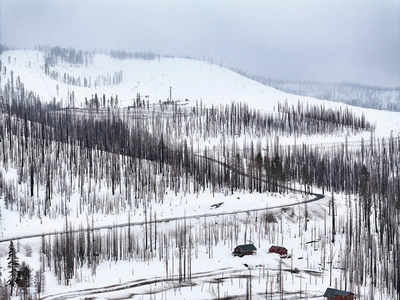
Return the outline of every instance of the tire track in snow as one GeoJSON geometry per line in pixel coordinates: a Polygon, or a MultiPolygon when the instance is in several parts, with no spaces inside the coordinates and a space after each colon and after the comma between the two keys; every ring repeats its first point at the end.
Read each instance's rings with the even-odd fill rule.
{"type": "MultiPolygon", "coordinates": [[[[60,300],[86,296],[97,294],[115,292],[133,288],[140,287],[147,285],[159,283],[164,282],[179,282],[179,277],[176,275],[172,277],[156,277],[136,280],[114,285],[72,291],[54,294],[41,297],[40,299],[55,300],[60,300]]],[[[230,274],[234,273],[243,272],[243,269],[227,268],[222,268],[222,269],[210,271],[194,273],[188,279],[188,281],[183,281],[177,284],[178,287],[183,287],[198,284],[196,283],[190,282],[194,279],[199,279],[226,274],[230,274]]]]}

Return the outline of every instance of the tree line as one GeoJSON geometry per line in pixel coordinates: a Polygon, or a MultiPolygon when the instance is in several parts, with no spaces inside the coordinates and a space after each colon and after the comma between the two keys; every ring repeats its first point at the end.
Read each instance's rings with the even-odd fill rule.
{"type": "Polygon", "coordinates": [[[253,76],[252,78],[264,84],[289,93],[297,95],[308,96],[331,101],[340,102],[356,106],[381,110],[400,111],[400,87],[384,87],[364,85],[350,82],[339,82],[335,83],[291,81],[267,79],[253,76]]]}
{"type": "MultiPolygon", "coordinates": [[[[13,296],[14,290],[16,295],[20,294],[21,299],[25,300],[32,299],[31,287],[34,287],[36,293],[40,299],[40,294],[44,292],[45,286],[45,278],[43,269],[39,269],[34,274],[31,267],[23,260],[20,264],[17,254],[17,250],[14,245],[13,241],[10,241],[8,249],[7,264],[8,280],[4,283],[0,281],[0,299],[10,299],[10,296],[13,296]]],[[[31,255],[31,252],[26,254],[31,255]]],[[[0,270],[0,276],[2,275],[0,270]]],[[[18,245],[19,248],[19,242],[18,245]]]]}

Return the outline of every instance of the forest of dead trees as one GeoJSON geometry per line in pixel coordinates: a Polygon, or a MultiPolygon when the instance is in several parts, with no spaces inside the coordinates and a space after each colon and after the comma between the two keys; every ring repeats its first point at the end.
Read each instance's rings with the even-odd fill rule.
{"type": "MultiPolygon", "coordinates": [[[[200,102],[187,112],[176,109],[165,118],[163,112],[150,108],[146,118],[136,118],[127,111],[109,109],[100,117],[96,117],[96,112],[88,110],[86,116],[75,117],[73,110],[42,102],[39,96],[25,89],[20,79],[11,78],[0,92],[1,101],[0,128],[0,160],[5,169],[16,168],[18,175],[18,181],[6,181],[0,171],[0,193],[3,197],[6,209],[17,210],[21,216],[31,217],[65,218],[66,233],[57,235],[42,243],[43,267],[54,270],[61,283],[68,284],[69,279],[79,276],[76,269],[85,264],[95,269],[100,260],[141,259],[161,259],[169,255],[174,262],[174,252],[179,253],[176,263],[182,264],[182,281],[190,274],[190,259],[195,255],[196,247],[210,245],[221,240],[235,242],[239,239],[239,233],[233,231],[231,224],[221,229],[218,225],[206,224],[206,229],[215,226],[215,230],[207,230],[203,238],[179,222],[172,236],[157,230],[156,224],[145,226],[146,234],[140,242],[130,227],[103,232],[91,230],[90,219],[86,227],[73,232],[68,220],[68,203],[72,193],[80,193],[79,213],[99,212],[106,214],[129,210],[143,210],[149,219],[156,218],[151,212],[149,201],[164,202],[167,189],[179,193],[199,193],[207,189],[216,192],[232,193],[237,190],[258,193],[272,192],[287,193],[299,183],[307,194],[317,187],[328,195],[335,192],[344,193],[355,209],[350,211],[342,228],[347,237],[346,253],[355,253],[343,262],[343,281],[350,286],[360,286],[369,281],[375,287],[384,287],[393,294],[400,295],[400,243],[398,230],[400,202],[400,140],[398,136],[379,139],[374,136],[373,127],[363,115],[359,116],[347,109],[333,109],[299,102],[295,107],[282,102],[274,112],[266,113],[250,108],[244,103],[206,107],[200,102]],[[345,139],[342,143],[332,146],[297,144],[288,146],[279,144],[279,136],[288,135],[299,136],[340,132],[344,130],[351,133],[370,130],[370,140],[360,140],[360,147],[350,147],[345,139]],[[202,147],[201,142],[215,140],[214,146],[202,147]],[[102,187],[107,193],[98,193],[102,187]]],[[[265,235],[268,228],[261,217],[257,228],[265,235]]],[[[171,271],[166,260],[166,274],[171,271]]]]}
{"type": "Polygon", "coordinates": [[[301,95],[338,102],[346,103],[350,105],[381,110],[400,111],[400,87],[383,87],[364,85],[351,82],[332,82],[328,83],[324,82],[296,81],[291,81],[267,79],[259,77],[247,76],[259,82],[285,92],[297,95],[301,95]]]}

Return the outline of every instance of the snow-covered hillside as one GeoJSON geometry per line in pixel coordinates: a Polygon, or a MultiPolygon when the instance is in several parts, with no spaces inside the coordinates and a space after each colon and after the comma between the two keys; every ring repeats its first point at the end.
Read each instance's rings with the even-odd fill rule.
{"type": "MultiPolygon", "coordinates": [[[[365,114],[367,120],[376,126],[375,133],[377,137],[388,137],[392,131],[393,136],[400,135],[400,113],[353,107],[340,103],[285,93],[251,80],[225,68],[207,62],[178,58],[166,58],[162,57],[152,60],[128,59],[122,60],[114,59],[104,54],[94,54],[92,61],[87,64],[73,64],[60,61],[50,69],[58,73],[60,80],[55,80],[46,75],[44,68],[45,63],[44,52],[31,50],[14,50],[2,53],[0,57],[8,72],[13,71],[15,81],[18,75],[26,88],[38,94],[44,102],[52,102],[54,97],[57,102],[61,101],[64,107],[70,105],[70,94],[74,92],[75,106],[79,107],[84,104],[85,98],[91,99],[96,93],[100,99],[104,94],[107,98],[118,96],[118,107],[131,106],[138,93],[151,103],[155,104],[169,99],[171,90],[173,100],[187,101],[188,105],[192,106],[201,101],[206,106],[225,104],[236,102],[246,103],[252,108],[268,112],[276,110],[278,103],[287,103],[291,105],[297,105],[298,101],[312,105],[322,105],[326,107],[343,108],[349,107],[354,113],[365,114]],[[122,72],[122,82],[116,85],[99,85],[95,88],[95,81],[99,76],[106,77],[112,77],[115,72],[122,72]],[[80,79],[82,86],[71,85],[62,83],[62,78],[64,73],[80,79]],[[83,87],[84,77],[91,78],[91,88],[83,87]]],[[[349,137],[349,141],[359,141],[360,137],[349,137]]],[[[365,139],[369,138],[368,134],[364,134],[365,139]]],[[[7,75],[2,72],[4,80],[7,75]]],[[[314,143],[321,142],[319,138],[314,143]]],[[[2,80],[3,86],[7,81],[2,80]]]]}
{"type": "MultiPolygon", "coordinates": [[[[81,64],[72,64],[57,58],[49,59],[44,51],[14,50],[1,53],[0,80],[0,209],[0,266],[7,269],[10,241],[14,240],[20,260],[27,262],[38,275],[45,274],[46,287],[39,294],[36,284],[30,288],[31,293],[43,299],[121,299],[300,299],[305,297],[321,300],[327,286],[353,291],[359,299],[395,299],[399,294],[389,277],[399,278],[399,237],[392,232],[398,223],[398,204],[400,113],[359,108],[328,101],[288,94],[258,83],[217,65],[189,59],[157,57],[153,60],[115,59],[108,55],[89,53],[81,64]],[[232,256],[232,251],[238,244],[256,244],[257,254],[241,258],[232,256]],[[271,244],[288,247],[290,257],[269,253],[271,244]],[[35,97],[21,91],[22,83],[27,92],[32,91],[35,97]],[[96,97],[101,108],[91,106],[96,97]]],[[[2,272],[1,281],[8,280],[8,272],[2,272]]]]}

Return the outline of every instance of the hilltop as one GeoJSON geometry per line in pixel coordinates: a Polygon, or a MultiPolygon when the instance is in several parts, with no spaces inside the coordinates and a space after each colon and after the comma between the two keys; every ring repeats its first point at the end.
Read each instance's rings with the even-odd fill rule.
{"type": "MultiPolygon", "coordinates": [[[[46,52],[31,50],[13,50],[4,52],[0,56],[4,66],[14,72],[14,79],[19,76],[25,87],[39,95],[43,102],[50,102],[55,101],[65,107],[71,106],[82,107],[85,103],[85,98],[89,100],[96,95],[101,99],[104,95],[106,99],[118,97],[118,107],[127,107],[134,103],[138,93],[147,102],[155,105],[162,101],[168,101],[171,93],[172,99],[193,107],[201,102],[206,107],[222,105],[228,105],[232,103],[245,103],[253,109],[258,109],[264,112],[276,111],[278,103],[298,106],[298,102],[311,105],[322,105],[327,108],[334,108],[349,109],[358,114],[364,114],[367,120],[376,126],[375,132],[377,136],[389,136],[391,131],[395,137],[400,133],[400,113],[359,108],[341,103],[286,93],[262,84],[240,75],[230,70],[210,62],[180,58],[156,57],[152,59],[117,59],[105,54],[89,54],[89,62],[78,64],[72,64],[59,58],[56,63],[50,66],[47,76],[45,68],[46,52]],[[74,96],[74,103],[70,103],[72,92],[74,96]],[[72,78],[76,79],[76,83],[72,83],[72,78]],[[10,57],[10,63],[7,67],[7,62],[10,57]],[[86,79],[87,87],[83,86],[86,79]],[[115,80],[117,74],[118,80],[115,80]]],[[[359,136],[355,139],[350,137],[350,140],[360,140],[359,136]]],[[[6,81],[2,80],[3,87],[6,81]]],[[[364,134],[365,139],[370,137],[364,134]]]]}

